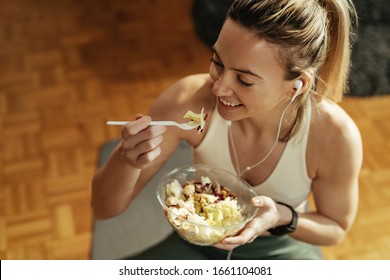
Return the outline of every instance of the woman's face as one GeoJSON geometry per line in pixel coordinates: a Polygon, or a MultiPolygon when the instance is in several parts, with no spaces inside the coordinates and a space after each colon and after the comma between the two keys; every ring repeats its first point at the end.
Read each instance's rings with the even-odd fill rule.
{"type": "Polygon", "coordinates": [[[256,36],[233,21],[228,19],[225,23],[214,46],[214,52],[209,70],[211,79],[214,81],[213,92],[218,98],[218,111],[223,118],[229,120],[238,120],[253,117],[264,117],[264,114],[269,113],[278,105],[285,104],[289,101],[289,95],[293,89],[293,82],[284,80],[284,70],[278,59],[278,48],[274,45],[256,36]]]}

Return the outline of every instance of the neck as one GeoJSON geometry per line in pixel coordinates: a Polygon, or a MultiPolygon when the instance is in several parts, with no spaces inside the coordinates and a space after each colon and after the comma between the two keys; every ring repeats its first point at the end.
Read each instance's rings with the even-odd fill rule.
{"type": "MultiPolygon", "coordinates": [[[[278,121],[276,134],[273,139],[273,143],[268,153],[261,159],[257,162],[253,163],[253,164],[246,167],[242,170],[240,168],[239,160],[235,145],[232,134],[232,124],[233,123],[229,122],[229,135],[231,144],[233,151],[235,161],[236,169],[236,170],[240,177],[242,177],[244,173],[251,171],[254,168],[260,165],[265,161],[267,160],[274,150],[276,146],[279,141],[282,128],[283,120],[285,119],[285,115],[288,109],[292,103],[290,102],[283,110],[280,117],[278,121]]],[[[273,125],[269,122],[263,122],[263,131],[264,129],[264,124],[267,123],[267,126],[270,127],[273,125]]],[[[253,126],[259,127],[259,123],[258,122],[256,126],[253,122],[251,128],[253,131],[253,126]]],[[[275,128],[271,129],[275,131],[275,128]]],[[[275,125],[272,126],[275,127],[275,125]]]]}

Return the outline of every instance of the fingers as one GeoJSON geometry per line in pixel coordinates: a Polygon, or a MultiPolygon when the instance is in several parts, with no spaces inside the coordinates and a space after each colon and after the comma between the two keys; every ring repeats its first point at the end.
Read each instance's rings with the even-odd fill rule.
{"type": "MultiPolygon", "coordinates": [[[[150,139],[147,139],[139,143],[135,146],[128,149],[124,148],[123,151],[124,156],[132,162],[134,167],[143,168],[156,159],[161,153],[161,149],[159,146],[163,140],[163,136],[161,135],[150,139]]],[[[125,144],[122,145],[125,146],[125,144]]]]}
{"type": "Polygon", "coordinates": [[[137,115],[135,121],[132,121],[122,127],[121,133],[122,135],[121,147],[122,151],[122,156],[124,156],[131,165],[137,168],[144,168],[158,157],[161,153],[160,145],[163,140],[163,135],[166,130],[166,128],[162,126],[149,126],[151,118],[147,116],[137,115]]]}
{"type": "Polygon", "coordinates": [[[229,244],[221,243],[222,242],[212,245],[213,247],[229,251],[232,250],[241,245],[242,244],[229,244]]]}
{"type": "Polygon", "coordinates": [[[265,196],[257,196],[252,198],[252,202],[255,207],[260,208],[265,210],[269,210],[271,208],[275,205],[274,201],[269,197],[265,196]]]}
{"type": "Polygon", "coordinates": [[[255,234],[255,230],[252,228],[247,228],[238,235],[230,237],[224,238],[221,242],[214,245],[213,246],[217,248],[227,250],[231,250],[235,248],[244,244],[248,244],[253,242],[253,241],[259,236],[255,234]]]}
{"type": "Polygon", "coordinates": [[[137,120],[143,117],[145,115],[141,114],[137,114],[135,118],[137,120]]]}
{"type": "Polygon", "coordinates": [[[137,115],[136,119],[135,121],[131,121],[127,124],[123,126],[121,132],[123,140],[124,139],[128,138],[128,137],[137,135],[139,132],[147,128],[148,127],[151,120],[151,118],[147,116],[137,115]]]}
{"type": "Polygon", "coordinates": [[[247,227],[238,235],[230,237],[225,238],[222,242],[224,244],[232,244],[230,245],[236,244],[240,245],[251,242],[258,236],[256,231],[255,229],[251,227],[247,227]]]}
{"type": "Polygon", "coordinates": [[[252,243],[258,236],[269,235],[267,231],[270,228],[274,225],[277,219],[277,212],[275,212],[275,202],[270,198],[266,196],[257,196],[252,199],[253,205],[258,209],[256,217],[245,225],[244,229],[238,234],[234,236],[225,238],[219,246],[226,248],[236,247],[248,243],[252,243]]]}

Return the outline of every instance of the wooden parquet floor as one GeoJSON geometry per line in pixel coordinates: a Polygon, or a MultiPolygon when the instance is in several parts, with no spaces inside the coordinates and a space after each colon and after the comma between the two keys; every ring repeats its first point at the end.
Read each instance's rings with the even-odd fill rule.
{"type": "MultiPolygon", "coordinates": [[[[118,128],[104,125],[107,119],[129,119],[139,112],[144,113],[159,93],[173,81],[188,74],[208,71],[209,50],[198,40],[190,16],[192,1],[188,0],[118,0],[114,1],[98,0],[0,0],[0,223],[0,259],[89,259],[93,229],[90,204],[90,181],[96,169],[99,148],[104,142],[118,137],[118,128]]],[[[331,259],[390,259],[390,110],[390,96],[373,98],[347,99],[342,104],[353,117],[362,131],[365,147],[365,161],[361,176],[360,208],[356,224],[346,240],[339,246],[324,249],[325,257],[331,259]]]]}

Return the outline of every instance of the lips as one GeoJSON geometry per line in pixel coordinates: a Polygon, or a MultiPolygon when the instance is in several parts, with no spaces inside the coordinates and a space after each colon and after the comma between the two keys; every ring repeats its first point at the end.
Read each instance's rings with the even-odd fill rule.
{"type": "Polygon", "coordinates": [[[243,104],[237,103],[236,103],[224,100],[221,98],[219,98],[220,102],[224,105],[230,107],[236,107],[241,105],[243,104]]]}

